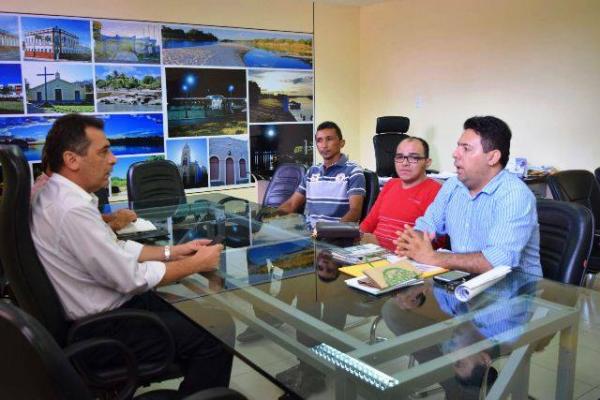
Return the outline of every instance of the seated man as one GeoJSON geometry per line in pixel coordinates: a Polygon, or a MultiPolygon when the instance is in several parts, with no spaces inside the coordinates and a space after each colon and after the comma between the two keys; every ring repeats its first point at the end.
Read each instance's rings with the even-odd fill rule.
{"type": "Polygon", "coordinates": [[[398,178],[391,179],[384,187],[366,218],[361,222],[360,229],[363,234],[363,241],[378,244],[393,251],[395,247],[394,241],[397,237],[397,231],[403,231],[405,225],[413,226],[416,219],[424,214],[428,206],[434,199],[441,187],[438,182],[426,177],[426,169],[432,164],[429,155],[429,147],[426,141],[417,137],[408,137],[400,142],[397,147],[395,157],[395,168],[398,178]]]}
{"type": "Polygon", "coordinates": [[[340,153],[345,144],[341,131],[337,124],[328,121],[320,124],[315,135],[315,140],[318,152],[323,158],[323,163],[310,167],[295,193],[279,207],[279,211],[286,213],[296,212],[306,203],[305,212],[308,227],[313,230],[317,221],[325,221],[359,222],[365,192],[365,178],[361,167],[357,164],[348,160],[347,155],[340,153]]]}
{"type": "MultiPolygon", "coordinates": [[[[206,246],[209,241],[199,240],[176,246],[146,246],[131,241],[119,242],[113,232],[100,217],[95,197],[90,194],[107,185],[110,174],[116,161],[104,132],[102,121],[90,116],[71,114],[57,119],[48,133],[44,149],[52,176],[35,197],[32,206],[32,235],[39,257],[64,307],[68,319],[76,320],[109,310],[130,308],[152,311],[169,327],[176,344],[175,362],[181,366],[186,375],[179,389],[181,394],[189,394],[206,388],[229,385],[232,357],[220,342],[202,328],[190,322],[156,296],[151,289],[158,285],[171,283],[194,273],[215,270],[219,262],[222,245],[206,246]]],[[[139,360],[153,360],[165,339],[148,328],[124,321],[100,327],[89,334],[114,338],[123,342],[135,353],[139,360]]],[[[90,362],[98,366],[111,364],[112,358],[102,355],[90,362]]],[[[233,325],[231,329],[227,334],[233,337],[233,325]]],[[[223,323],[233,323],[229,317],[223,323]]]]}
{"type": "Polygon", "coordinates": [[[447,180],[424,216],[417,219],[414,229],[407,225],[397,240],[397,253],[423,263],[453,269],[459,269],[471,273],[482,273],[500,265],[517,267],[529,274],[542,276],[539,253],[539,228],[537,218],[536,201],[534,195],[520,179],[504,169],[509,158],[511,132],[506,122],[491,116],[469,118],[464,124],[464,131],[453,154],[458,175],[447,180]],[[431,242],[435,235],[449,235],[453,253],[434,252],[431,242]]]}

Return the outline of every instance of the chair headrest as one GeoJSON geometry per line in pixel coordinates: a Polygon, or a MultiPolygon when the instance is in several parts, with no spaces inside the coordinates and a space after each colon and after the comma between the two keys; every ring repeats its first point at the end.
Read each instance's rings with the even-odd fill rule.
{"type": "Polygon", "coordinates": [[[376,134],[385,133],[406,133],[409,128],[410,122],[409,118],[401,116],[383,116],[377,118],[376,127],[376,134]]]}

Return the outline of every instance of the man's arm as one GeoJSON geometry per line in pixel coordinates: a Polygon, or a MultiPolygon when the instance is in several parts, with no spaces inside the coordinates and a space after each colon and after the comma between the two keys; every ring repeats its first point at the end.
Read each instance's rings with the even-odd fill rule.
{"type": "MultiPolygon", "coordinates": [[[[207,239],[200,239],[198,240],[194,240],[180,245],[170,246],[170,259],[175,260],[192,255],[202,248],[207,247],[205,246],[211,242],[207,239]]],[[[153,261],[165,261],[165,246],[154,246],[144,245],[138,257],[138,262],[153,261]]]]}
{"type": "Polygon", "coordinates": [[[399,234],[396,253],[399,255],[408,257],[420,263],[438,266],[449,269],[458,269],[466,272],[479,274],[489,270],[494,267],[484,256],[482,252],[458,254],[452,253],[438,252],[433,249],[431,241],[436,235],[432,233],[425,234],[422,232],[416,231],[407,224],[404,231],[399,234]]]}
{"type": "Polygon", "coordinates": [[[362,211],[362,207],[364,199],[364,195],[352,195],[349,199],[349,203],[350,209],[341,219],[342,222],[358,222],[360,219],[362,211]]]}
{"type": "Polygon", "coordinates": [[[287,214],[295,212],[305,203],[305,196],[299,192],[297,190],[291,197],[278,207],[278,211],[282,213],[287,214]]]}

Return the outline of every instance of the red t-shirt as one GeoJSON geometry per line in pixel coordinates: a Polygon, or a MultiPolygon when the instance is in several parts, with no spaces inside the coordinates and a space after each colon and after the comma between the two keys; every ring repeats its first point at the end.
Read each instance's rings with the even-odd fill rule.
{"type": "Polygon", "coordinates": [[[413,226],[417,218],[423,215],[430,204],[434,199],[441,187],[441,184],[434,180],[429,178],[417,185],[408,189],[403,189],[401,179],[395,178],[387,183],[379,195],[375,203],[367,216],[360,226],[361,231],[367,233],[373,233],[376,237],[380,245],[390,250],[394,250],[395,246],[391,241],[397,238],[396,231],[403,231],[405,224],[413,226]]]}

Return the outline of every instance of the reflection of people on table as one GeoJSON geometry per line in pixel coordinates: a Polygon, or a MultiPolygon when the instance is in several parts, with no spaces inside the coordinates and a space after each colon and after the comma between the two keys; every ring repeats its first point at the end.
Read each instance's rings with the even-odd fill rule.
{"type": "Polygon", "coordinates": [[[479,399],[481,386],[492,386],[498,372],[491,367],[493,360],[514,350],[510,344],[519,338],[521,329],[533,316],[533,309],[530,298],[524,295],[535,293],[538,277],[515,272],[479,296],[466,303],[458,301],[453,292],[447,291],[445,287],[434,285],[429,280],[425,285],[402,290],[386,302],[382,309],[382,316],[390,330],[397,336],[427,327],[444,319],[436,316],[440,311],[449,318],[473,312],[470,320],[455,328],[450,339],[439,344],[415,351],[412,355],[421,364],[442,356],[451,354],[485,339],[499,339],[498,335],[504,335],[499,345],[492,345],[483,351],[461,358],[456,352],[453,357],[459,357],[452,366],[454,376],[440,382],[447,399],[479,399]]]}

